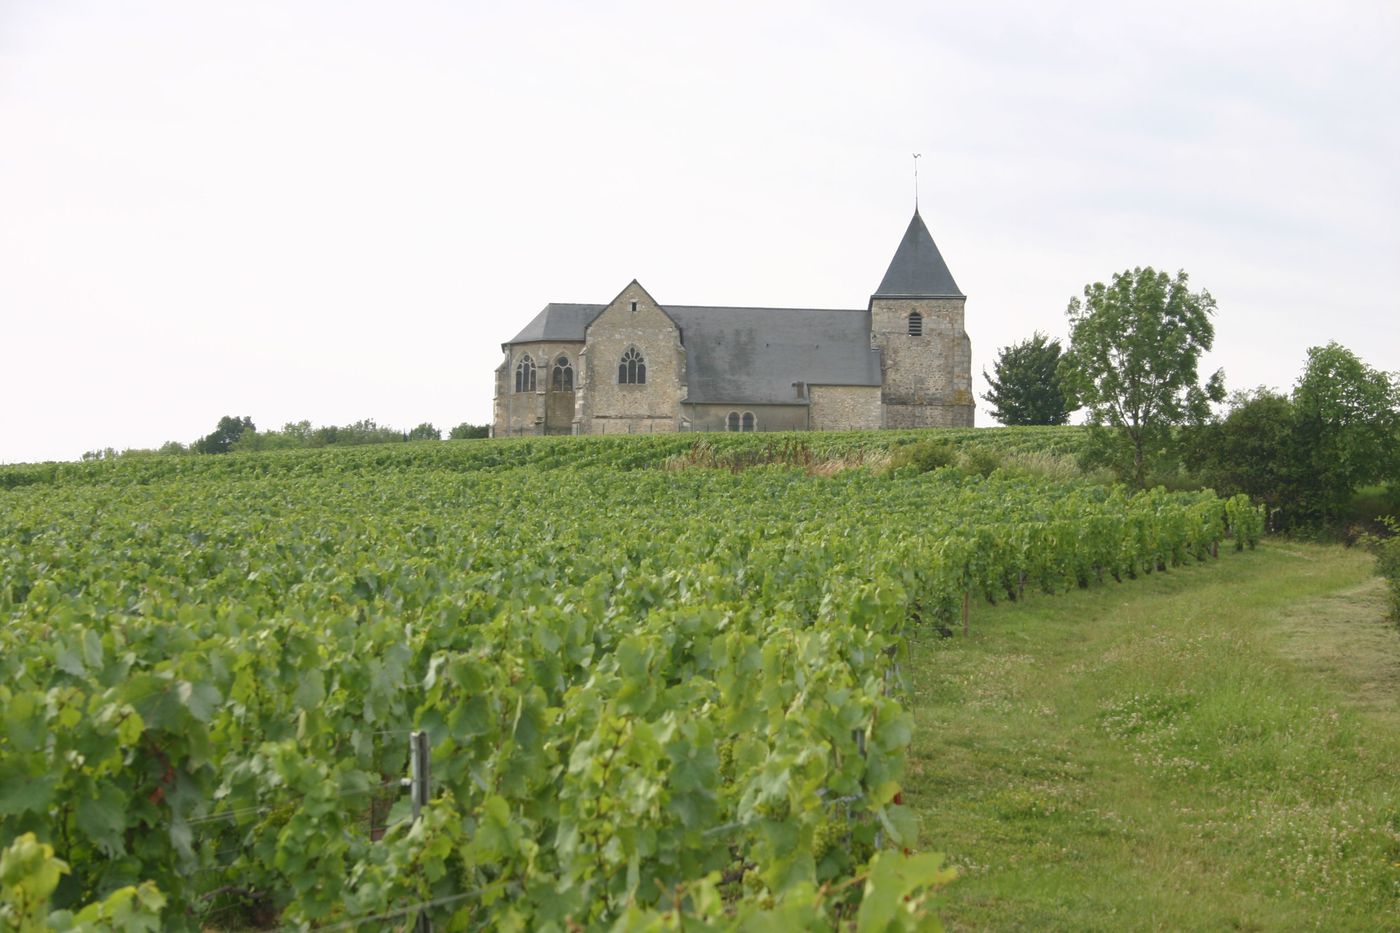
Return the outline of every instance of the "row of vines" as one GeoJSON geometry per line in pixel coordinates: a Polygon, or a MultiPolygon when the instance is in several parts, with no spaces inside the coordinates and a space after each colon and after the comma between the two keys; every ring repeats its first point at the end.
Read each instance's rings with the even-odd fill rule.
{"type": "Polygon", "coordinates": [[[287,456],[118,462],[0,492],[0,843],[6,850],[6,910],[61,929],[103,897],[158,911],[161,929],[200,929],[223,922],[314,928],[391,928],[426,907],[440,929],[661,929],[745,924],[778,929],[919,927],[947,874],[934,856],[907,855],[919,842],[913,816],[898,803],[911,720],[900,704],[896,669],[908,625],[947,625],[965,597],[1001,599],[1033,586],[1051,592],[1209,557],[1232,525],[1243,543],[1257,533],[1257,512],[1204,494],[1144,493],[955,472],[881,476],[855,469],[827,479],[773,466],[742,471],[638,469],[676,452],[649,440],[582,447],[578,463],[557,458],[558,444],[460,445],[287,456]],[[433,796],[415,821],[400,790],[410,730],[426,730],[432,742],[433,796]],[[16,893],[45,888],[22,909],[16,893]]]}

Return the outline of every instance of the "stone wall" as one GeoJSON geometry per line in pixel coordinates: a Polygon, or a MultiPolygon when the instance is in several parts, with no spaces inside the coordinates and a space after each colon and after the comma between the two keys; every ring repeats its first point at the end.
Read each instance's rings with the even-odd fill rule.
{"type": "Polygon", "coordinates": [[[622,417],[616,418],[596,417],[591,419],[580,433],[603,435],[630,434],[675,433],[678,429],[677,420],[673,418],[654,418],[622,417]]]}
{"type": "Polygon", "coordinates": [[[581,433],[651,433],[677,430],[680,425],[680,400],[685,396],[685,357],[677,326],[635,280],[588,326],[585,350],[580,354],[579,387],[575,416],[581,433]],[[646,366],[646,384],[620,384],[617,369],[625,351],[634,346],[643,356],[646,366]]]}
{"type": "Polygon", "coordinates": [[[871,303],[872,325],[872,345],[882,351],[884,427],[949,426],[972,427],[974,404],[972,392],[970,340],[964,330],[964,298],[873,298],[871,303]],[[912,336],[908,333],[910,312],[922,314],[922,335],[912,336]]]}
{"type": "Polygon", "coordinates": [[[815,386],[809,386],[810,410],[810,427],[814,430],[856,430],[877,429],[884,426],[881,389],[877,386],[815,386]]]}
{"type": "Polygon", "coordinates": [[[753,405],[717,404],[685,404],[683,408],[683,425],[686,430],[723,432],[728,430],[727,419],[730,412],[737,412],[741,417],[747,411],[754,415],[756,431],[787,431],[808,429],[808,409],[806,405],[753,405]]]}
{"type": "Polygon", "coordinates": [[[576,404],[574,391],[555,391],[552,387],[552,371],[556,360],[562,356],[569,360],[574,370],[574,383],[577,387],[581,367],[579,357],[584,344],[577,342],[542,342],[508,346],[506,358],[496,372],[492,433],[496,437],[524,435],[572,434],[576,404]],[[536,388],[534,392],[515,392],[515,371],[522,358],[528,354],[536,366],[536,388]]]}
{"type": "Polygon", "coordinates": [[[892,429],[939,427],[972,427],[971,406],[913,405],[886,404],[884,408],[884,427],[892,429]]]}

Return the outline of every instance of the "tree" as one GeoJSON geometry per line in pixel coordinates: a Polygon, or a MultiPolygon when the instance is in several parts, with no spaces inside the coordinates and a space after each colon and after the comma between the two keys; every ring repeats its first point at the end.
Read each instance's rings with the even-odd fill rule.
{"type": "Polygon", "coordinates": [[[422,440],[441,440],[441,431],[428,422],[424,422],[407,433],[407,440],[411,441],[422,440]]]}
{"type": "Polygon", "coordinates": [[[195,452],[209,454],[226,454],[244,432],[255,430],[254,423],[250,417],[223,416],[219,421],[214,431],[194,442],[191,447],[195,452]]]}
{"type": "Polygon", "coordinates": [[[314,430],[309,420],[304,419],[297,422],[286,422],[279,433],[288,438],[289,446],[298,447],[307,447],[312,446],[314,430]]]}
{"type": "Polygon", "coordinates": [[[1210,317],[1216,306],[1208,291],[1189,292],[1187,274],[1182,270],[1174,277],[1146,266],[1115,274],[1110,284],[1095,283],[1085,287],[1083,300],[1074,297],[1066,308],[1071,330],[1069,351],[1061,359],[1060,374],[1065,391],[1088,409],[1090,425],[1112,427],[1120,442],[1115,465],[1137,485],[1145,485],[1148,452],[1154,444],[1166,442],[1174,425],[1206,420],[1210,402],[1224,399],[1223,371],[1217,371],[1203,386],[1198,384],[1197,366],[1201,354],[1212,347],[1214,332],[1210,317]]]}
{"type": "Polygon", "coordinates": [[[1271,513],[1278,509],[1290,514],[1298,496],[1297,484],[1299,471],[1295,448],[1296,412],[1292,401],[1288,396],[1262,386],[1249,392],[1238,392],[1231,396],[1229,414],[1219,421],[1205,426],[1188,438],[1186,458],[1195,467],[1204,471],[1206,481],[1225,497],[1241,492],[1265,503],[1271,513]]]}
{"type": "Polygon", "coordinates": [[[1190,455],[1220,493],[1243,492],[1267,504],[1283,527],[1325,523],[1342,515],[1361,486],[1400,476],[1400,378],[1369,367],[1347,349],[1333,343],[1309,349],[1307,363],[1290,396],[1264,388],[1232,396],[1229,415],[1201,430],[1190,455]]]}
{"type": "Polygon", "coordinates": [[[1293,448],[1300,457],[1302,477],[1306,484],[1304,506],[1311,517],[1325,520],[1336,516],[1360,486],[1395,477],[1400,471],[1400,377],[1369,367],[1346,348],[1332,341],[1325,347],[1309,348],[1306,366],[1293,391],[1296,420],[1293,448]]]}
{"type": "Polygon", "coordinates": [[[449,439],[455,440],[462,439],[476,439],[489,437],[489,426],[485,425],[476,426],[466,421],[449,430],[449,439]]]}
{"type": "Polygon", "coordinates": [[[342,426],[329,425],[320,427],[310,437],[311,446],[354,446],[401,442],[407,439],[407,433],[390,427],[378,425],[373,419],[363,419],[354,423],[342,426]]]}
{"type": "Polygon", "coordinates": [[[992,391],[982,397],[993,406],[991,416],[1004,425],[1064,425],[1073,409],[1062,390],[1058,366],[1062,354],[1060,343],[1037,331],[1031,338],[1001,349],[994,365],[995,376],[988,376],[984,368],[983,374],[992,391]]]}

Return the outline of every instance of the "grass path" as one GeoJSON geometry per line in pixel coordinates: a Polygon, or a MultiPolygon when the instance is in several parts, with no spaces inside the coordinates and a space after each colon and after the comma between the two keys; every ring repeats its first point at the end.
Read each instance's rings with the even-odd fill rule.
{"type": "Polygon", "coordinates": [[[909,677],[916,728],[904,798],[921,813],[924,847],[945,852],[965,873],[946,893],[942,914],[950,929],[1037,930],[1400,930],[1400,631],[1384,620],[1383,592],[1366,555],[1340,548],[1285,543],[1200,565],[1055,597],[974,609],[971,638],[920,638],[913,648],[909,677]]]}

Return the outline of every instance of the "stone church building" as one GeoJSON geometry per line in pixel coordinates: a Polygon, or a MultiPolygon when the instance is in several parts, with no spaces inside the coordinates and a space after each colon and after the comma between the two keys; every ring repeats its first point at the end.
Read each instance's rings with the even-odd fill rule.
{"type": "Polygon", "coordinates": [[[505,358],[496,372],[493,436],[711,431],[835,430],[922,427],[970,427],[973,423],[970,341],[963,326],[965,301],[917,209],[880,284],[864,310],[661,305],[634,279],[610,304],[549,304],[503,347],[505,358]]]}

